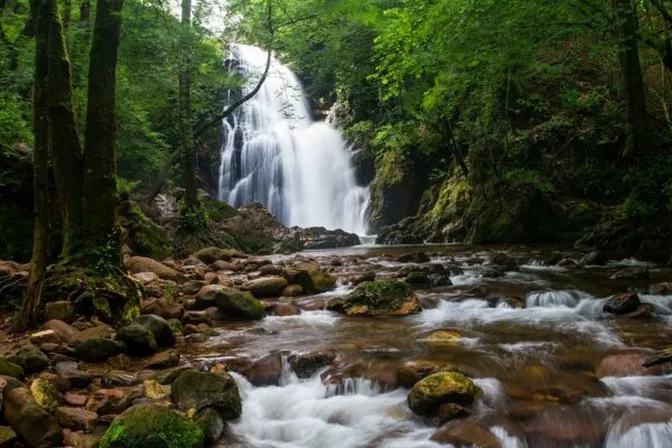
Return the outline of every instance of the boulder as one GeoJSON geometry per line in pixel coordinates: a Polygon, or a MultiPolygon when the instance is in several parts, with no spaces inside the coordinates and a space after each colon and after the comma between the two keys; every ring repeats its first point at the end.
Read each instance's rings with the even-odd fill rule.
{"type": "Polygon", "coordinates": [[[497,266],[502,270],[506,272],[513,271],[518,271],[518,263],[512,258],[506,254],[502,252],[498,252],[493,254],[490,260],[491,264],[497,266]]]}
{"type": "Polygon", "coordinates": [[[132,278],[136,280],[142,284],[144,286],[145,286],[151,283],[159,281],[159,277],[156,273],[152,272],[141,272],[132,275],[132,278]]]}
{"type": "Polygon", "coordinates": [[[212,325],[213,323],[213,316],[206,310],[214,310],[215,317],[219,311],[217,307],[211,307],[204,311],[187,311],[184,315],[182,320],[184,324],[188,324],[197,325],[201,324],[212,325]]]}
{"type": "Polygon", "coordinates": [[[87,362],[97,363],[105,361],[123,352],[125,348],[124,344],[118,341],[114,341],[110,339],[94,338],[85,341],[76,346],[75,351],[76,358],[87,362]]]}
{"type": "Polygon", "coordinates": [[[162,399],[167,397],[170,393],[171,385],[162,385],[154,380],[149,379],[143,382],[143,390],[145,398],[154,399],[162,399]]]}
{"type": "Polygon", "coordinates": [[[210,247],[199,250],[190,256],[199,260],[205,264],[211,264],[216,262],[220,260],[227,261],[231,261],[235,256],[240,255],[238,251],[231,249],[226,249],[215,247],[210,247]]]}
{"type": "Polygon", "coordinates": [[[403,316],[420,312],[422,309],[419,302],[412,289],[407,283],[395,281],[378,281],[374,282],[365,282],[358,286],[356,290],[346,296],[332,299],[327,303],[327,309],[350,315],[357,315],[376,316],[380,315],[397,316],[403,316]]]}
{"type": "Polygon", "coordinates": [[[204,440],[204,434],[199,426],[165,407],[149,404],[139,404],[128,409],[116,417],[100,442],[99,448],[202,448],[204,440]]]}
{"type": "Polygon", "coordinates": [[[295,297],[299,296],[304,293],[303,292],[303,288],[299,285],[287,285],[289,286],[285,287],[281,294],[284,297],[295,297]]]}
{"type": "Polygon", "coordinates": [[[222,288],[217,293],[215,301],[217,308],[229,316],[244,319],[254,320],[263,319],[264,315],[264,311],[261,304],[251,293],[239,291],[231,288],[222,288]]]}
{"type": "Polygon", "coordinates": [[[206,446],[213,445],[217,443],[221,438],[225,428],[225,423],[223,419],[217,411],[211,408],[205,408],[197,414],[195,422],[201,429],[204,433],[206,446]]]}
{"type": "Polygon", "coordinates": [[[21,380],[24,376],[24,371],[23,367],[10,361],[5,358],[0,358],[0,375],[12,377],[21,380]]]}
{"type": "Polygon", "coordinates": [[[222,290],[226,288],[225,286],[217,284],[211,285],[206,285],[201,288],[196,295],[196,309],[205,309],[210,307],[215,306],[217,296],[222,290]]]}
{"type": "Polygon", "coordinates": [[[55,418],[46,411],[37,403],[28,389],[23,387],[18,387],[11,390],[5,390],[2,414],[5,421],[11,425],[13,429],[29,448],[49,448],[63,445],[63,433],[55,418]]]}
{"type": "Polygon", "coordinates": [[[440,372],[431,375],[421,380],[414,385],[408,397],[408,402],[409,406],[413,412],[419,415],[427,415],[434,414],[442,404],[453,403],[464,406],[472,403],[483,393],[470,379],[460,373],[452,372],[440,372]]]}
{"type": "Polygon", "coordinates": [[[622,279],[633,280],[650,279],[650,273],[649,269],[644,267],[639,266],[635,266],[620,270],[613,274],[610,278],[612,280],[617,280],[622,279]]]}
{"type": "Polygon", "coordinates": [[[263,277],[250,281],[244,285],[245,289],[250,291],[254,297],[260,298],[269,297],[277,297],[281,295],[285,287],[288,286],[288,282],[285,278],[277,276],[270,277],[263,277]]]}
{"type": "Polygon", "coordinates": [[[86,341],[90,339],[110,339],[114,336],[115,332],[113,328],[105,324],[95,326],[78,332],[73,335],[70,340],[71,344],[75,345],[82,342],[86,341]]]}
{"type": "Polygon", "coordinates": [[[271,312],[276,316],[282,317],[298,315],[301,314],[301,309],[295,305],[288,303],[274,303],[271,308],[271,312]]]}
{"type": "Polygon", "coordinates": [[[152,379],[163,385],[171,384],[183,373],[187,371],[194,370],[193,367],[184,365],[162,370],[156,373],[149,378],[152,379]]]}
{"type": "Polygon", "coordinates": [[[133,323],[121,328],[117,334],[115,339],[126,344],[126,354],[133,356],[143,356],[152,354],[157,351],[157,344],[153,333],[146,327],[137,323],[133,323]]]}
{"type": "Polygon", "coordinates": [[[470,412],[465,408],[455,403],[447,403],[440,406],[437,411],[438,420],[440,425],[442,425],[450,421],[461,418],[469,416],[470,412]]]}
{"type": "Polygon", "coordinates": [[[628,292],[615,295],[606,301],[602,310],[606,313],[623,315],[635,312],[641,304],[639,297],[635,292],[628,292]]]}
{"type": "Polygon", "coordinates": [[[173,402],[182,409],[186,410],[194,408],[198,411],[208,407],[214,408],[226,420],[238,419],[242,413],[242,403],[237,384],[231,376],[227,374],[204,373],[193,371],[185,371],[176,379],[171,388],[171,397],[173,402]]]}
{"type": "Polygon", "coordinates": [[[661,282],[663,283],[658,283],[651,286],[650,289],[650,293],[653,295],[672,295],[672,282],[661,282]]]}
{"type": "Polygon", "coordinates": [[[303,262],[294,266],[292,270],[287,270],[287,278],[291,284],[300,284],[306,294],[313,294],[325,292],[334,288],[336,284],[336,278],[320,269],[319,263],[313,262],[303,262]]]}
{"type": "Polygon", "coordinates": [[[582,266],[594,265],[601,266],[606,265],[608,261],[608,257],[603,253],[598,251],[594,251],[582,257],[579,261],[579,265],[582,266]]]}
{"type": "Polygon", "coordinates": [[[282,376],[283,368],[282,357],[280,353],[272,353],[254,361],[243,373],[252,384],[256,386],[278,385],[282,376]]]}
{"type": "Polygon", "coordinates": [[[64,441],[66,446],[73,448],[97,448],[100,441],[101,436],[94,434],[85,434],[81,432],[77,432],[69,429],[64,429],[64,441]]]}
{"type": "Polygon", "coordinates": [[[144,315],[138,318],[135,322],[138,324],[143,326],[153,333],[158,348],[159,347],[171,347],[175,345],[176,339],[171,327],[165,319],[157,315],[153,315],[144,315]]]}
{"type": "Polygon", "coordinates": [[[156,274],[160,279],[177,281],[179,277],[178,272],[171,268],[157,261],[150,258],[138,256],[129,258],[127,267],[132,274],[150,272],[156,274]]]}
{"type": "Polygon", "coordinates": [[[262,276],[277,276],[284,277],[286,274],[284,266],[270,264],[259,267],[259,271],[262,276]]]}
{"type": "Polygon", "coordinates": [[[76,317],[73,304],[69,301],[56,301],[45,304],[45,310],[48,320],[59,320],[65,322],[70,322],[74,321],[76,317]]]}
{"type": "Polygon", "coordinates": [[[45,378],[40,377],[35,379],[31,384],[30,390],[33,397],[38,404],[48,411],[53,411],[63,403],[63,397],[57,388],[49,381],[45,378]]]}
{"type": "Polygon", "coordinates": [[[321,369],[329,365],[336,359],[337,355],[334,351],[326,351],[324,352],[318,352],[294,355],[289,358],[289,362],[292,368],[299,378],[310,378],[321,369]]]}
{"type": "Polygon", "coordinates": [[[8,359],[12,363],[20,365],[27,374],[38,372],[46,368],[49,364],[49,359],[43,352],[33,345],[25,345],[18,348],[8,359]]]}
{"type": "Polygon", "coordinates": [[[90,384],[91,384],[94,378],[94,374],[77,369],[60,372],[60,375],[63,379],[69,382],[73,387],[78,388],[86,388],[90,384]]]}
{"type": "Polygon", "coordinates": [[[98,420],[98,414],[87,410],[68,407],[58,407],[56,411],[55,415],[58,422],[62,427],[90,432],[95,428],[98,420]]]}
{"type": "Polygon", "coordinates": [[[486,428],[473,422],[467,421],[458,421],[460,422],[450,423],[443,427],[436,433],[432,436],[431,440],[443,444],[449,444],[460,447],[472,446],[482,448],[501,448],[498,438],[486,428]]]}
{"type": "Polygon", "coordinates": [[[149,369],[164,369],[176,366],[180,363],[180,353],[174,350],[166,350],[168,351],[161,352],[154,355],[145,363],[145,367],[149,369]]]}
{"type": "Polygon", "coordinates": [[[163,298],[153,300],[143,305],[142,314],[154,314],[166,319],[181,319],[184,313],[184,306],[175,301],[163,298]]]}
{"type": "Polygon", "coordinates": [[[181,285],[181,289],[184,294],[189,295],[195,295],[207,284],[201,280],[190,280],[185,283],[181,285]]]}

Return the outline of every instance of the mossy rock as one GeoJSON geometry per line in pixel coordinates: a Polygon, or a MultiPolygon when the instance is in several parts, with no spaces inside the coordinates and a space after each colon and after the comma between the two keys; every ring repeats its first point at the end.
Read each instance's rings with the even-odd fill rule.
{"type": "Polygon", "coordinates": [[[92,338],[85,341],[76,346],[75,351],[76,358],[87,362],[103,362],[125,351],[125,343],[118,341],[114,341],[110,339],[98,338],[92,338]]]}
{"type": "Polygon", "coordinates": [[[45,409],[49,411],[53,411],[62,404],[63,398],[61,394],[55,386],[45,378],[37,378],[31,383],[30,390],[37,403],[45,409]]]}
{"type": "Polygon", "coordinates": [[[116,336],[116,340],[123,341],[126,345],[128,354],[134,356],[142,356],[151,354],[157,352],[157,343],[154,334],[146,327],[136,322],[121,328],[116,336]]]}
{"type": "Polygon", "coordinates": [[[475,385],[470,379],[460,373],[452,372],[440,372],[431,375],[421,380],[414,385],[408,397],[408,402],[409,406],[413,412],[419,415],[427,415],[434,414],[442,404],[453,403],[465,406],[473,403],[476,399],[482,395],[482,390],[475,385]]]}
{"type": "Polygon", "coordinates": [[[293,271],[289,276],[290,283],[294,283],[300,285],[306,294],[313,294],[325,292],[333,289],[336,284],[336,278],[320,269],[319,264],[314,262],[304,262],[294,266],[293,271]]]}
{"type": "Polygon", "coordinates": [[[174,412],[166,408],[150,404],[139,404],[128,409],[118,416],[106,432],[99,444],[99,448],[202,448],[204,441],[204,434],[199,426],[174,412]]]}
{"type": "Polygon", "coordinates": [[[23,367],[8,360],[4,358],[0,358],[0,375],[8,376],[13,378],[20,379],[24,377],[24,371],[23,367]]]}
{"type": "Polygon", "coordinates": [[[193,371],[186,371],[177,378],[172,385],[171,392],[172,401],[180,408],[184,410],[195,409],[199,411],[208,407],[214,408],[226,420],[238,419],[242,413],[242,403],[238,387],[233,378],[227,374],[218,374],[193,371]]]}
{"type": "Polygon", "coordinates": [[[38,372],[46,368],[49,363],[48,357],[37,347],[30,345],[26,345],[18,348],[8,359],[11,363],[19,365],[24,369],[25,373],[33,373],[38,372]]]}
{"type": "Polygon", "coordinates": [[[404,282],[394,281],[375,281],[361,283],[355,291],[344,297],[334,298],[327,303],[327,309],[350,315],[359,315],[376,316],[380,315],[401,316],[417,313],[422,310],[418,299],[415,295],[411,286],[404,282]]]}
{"type": "Polygon", "coordinates": [[[216,247],[207,247],[196,252],[191,255],[197,259],[206,264],[211,264],[217,261],[222,260],[229,261],[235,256],[240,254],[240,252],[234,249],[227,249],[216,247]]]}
{"type": "Polygon", "coordinates": [[[120,214],[122,217],[123,228],[127,231],[127,244],[132,249],[134,254],[157,259],[164,259],[171,256],[171,245],[169,233],[162,227],[158,225],[148,218],[142,211],[138,205],[129,201],[123,201],[120,206],[120,214]]]}
{"type": "Polygon", "coordinates": [[[260,301],[255,298],[250,292],[245,292],[226,287],[216,287],[210,291],[214,298],[214,305],[228,315],[237,318],[253,320],[263,319],[265,313],[260,301]]]}

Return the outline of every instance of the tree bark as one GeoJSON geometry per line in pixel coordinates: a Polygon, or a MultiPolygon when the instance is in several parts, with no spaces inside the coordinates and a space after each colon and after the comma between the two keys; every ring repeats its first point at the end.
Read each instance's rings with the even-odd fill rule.
{"type": "Polygon", "coordinates": [[[34,84],[34,131],[35,141],[33,153],[34,225],[33,246],[28,291],[23,303],[20,322],[23,328],[37,326],[37,315],[41,305],[42,289],[46,274],[48,230],[49,223],[48,172],[49,135],[48,104],[49,34],[49,24],[46,12],[48,0],[42,0],[38,2],[31,2],[31,8],[38,9],[30,13],[37,18],[36,25],[36,38],[34,84]]]}
{"type": "Polygon", "coordinates": [[[49,39],[48,62],[49,73],[48,80],[49,99],[48,104],[49,116],[49,144],[57,190],[60,198],[62,221],[63,243],[61,255],[64,261],[68,261],[77,254],[81,245],[83,233],[82,206],[82,150],[78,135],[72,99],[70,63],[68,58],[56,0],[46,0],[48,5],[47,12],[49,24],[49,39]]]}
{"type": "Polygon", "coordinates": [[[182,0],[182,12],[181,21],[183,42],[181,46],[181,52],[179,78],[179,111],[180,129],[183,157],[183,161],[185,197],[185,207],[189,209],[198,207],[196,165],[196,156],[193,126],[191,116],[190,87],[190,72],[191,64],[188,41],[191,28],[191,0],[182,0]]]}
{"type": "Polygon", "coordinates": [[[625,151],[626,155],[633,151],[643,151],[648,149],[651,143],[650,126],[646,103],[644,83],[638,47],[637,36],[638,27],[636,13],[636,8],[632,0],[613,0],[616,20],[616,31],[621,40],[619,51],[619,56],[623,80],[628,122],[630,130],[630,141],[625,151]]]}
{"type": "Polygon", "coordinates": [[[64,0],[63,5],[63,26],[65,30],[69,27],[71,20],[72,5],[71,0],[64,0]]]}
{"type": "MultiPolygon", "coordinates": [[[[97,3],[92,45],[90,54],[84,158],[83,197],[84,238],[88,251],[102,250],[110,244],[114,245],[114,254],[119,254],[119,243],[116,229],[118,200],[116,180],[116,158],[115,154],[116,136],[116,71],[118,50],[120,39],[122,0],[98,0],[97,3]]],[[[119,256],[113,263],[120,267],[121,261],[119,256]]]]}

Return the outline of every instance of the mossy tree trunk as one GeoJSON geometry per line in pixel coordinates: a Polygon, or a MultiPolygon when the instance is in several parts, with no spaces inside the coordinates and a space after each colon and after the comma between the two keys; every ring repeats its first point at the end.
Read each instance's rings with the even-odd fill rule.
{"type": "Polygon", "coordinates": [[[191,57],[189,53],[190,46],[188,42],[190,38],[191,24],[191,14],[192,4],[191,0],[182,0],[181,9],[182,41],[180,59],[179,82],[179,111],[180,129],[183,158],[184,183],[185,193],[184,201],[186,210],[198,208],[196,165],[196,156],[193,124],[191,120],[190,81],[191,57]]]}
{"type": "Polygon", "coordinates": [[[89,65],[88,92],[88,103],[85,139],[83,188],[84,228],[84,239],[87,252],[98,252],[105,249],[106,261],[120,268],[119,243],[117,224],[117,214],[118,200],[116,180],[116,157],[115,153],[116,137],[116,71],[118,50],[120,39],[122,0],[98,0],[89,65]]]}

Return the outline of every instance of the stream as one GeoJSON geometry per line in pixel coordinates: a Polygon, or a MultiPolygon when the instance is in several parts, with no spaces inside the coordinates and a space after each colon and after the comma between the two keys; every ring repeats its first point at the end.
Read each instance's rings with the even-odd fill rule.
{"type": "Polygon", "coordinates": [[[455,368],[472,378],[484,392],[466,419],[488,429],[504,448],[571,447],[672,447],[672,379],[666,366],[645,370],[639,361],[672,342],[672,296],[649,295],[649,285],[671,278],[670,269],[651,265],[649,280],[609,280],[610,275],[624,267],[646,265],[635,260],[612,261],[608,265],[566,269],[555,265],[566,253],[550,247],[502,247],[521,267],[498,278],[483,278],[489,247],[446,246],[400,247],[365,246],[300,254],[334,266],[334,274],[341,279],[337,290],[309,298],[294,299],[303,309],[300,315],[267,317],[261,321],[222,324],[217,329],[219,335],[187,355],[203,363],[235,363],[235,359],[255,359],[278,352],[284,361],[277,385],[255,387],[242,375],[233,373],[243,396],[243,417],[231,425],[228,439],[221,447],[296,448],[376,447],[399,448],[447,447],[429,439],[439,430],[436,422],[413,414],[405,401],[410,390],[398,384],[398,371],[409,363],[455,368]],[[404,266],[394,256],[414,250],[432,252],[431,263],[451,262],[460,266],[465,273],[451,277],[453,286],[416,291],[425,311],[402,318],[354,318],[323,310],[323,303],[330,297],[346,294],[353,288],[341,280],[349,275],[375,270],[382,279],[404,266]],[[608,296],[636,288],[642,301],[654,305],[654,316],[641,319],[605,316],[601,310],[608,296]],[[338,355],[335,361],[309,378],[299,379],[286,360],[289,354],[332,351],[338,355]],[[459,332],[459,341],[436,344],[427,337],[441,328],[459,332]],[[515,308],[499,297],[519,297],[525,308],[515,308]],[[607,356],[613,361],[601,366],[607,356]]]}

